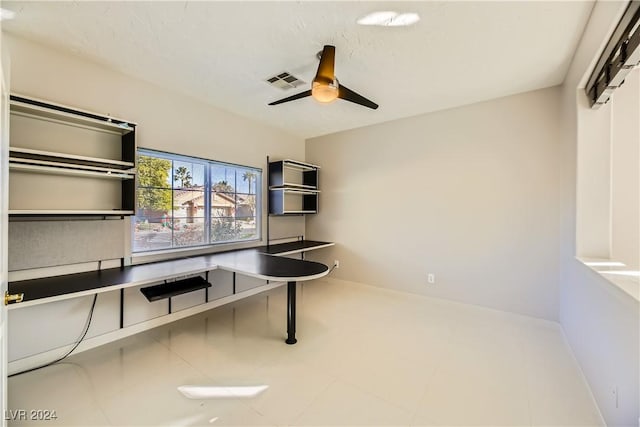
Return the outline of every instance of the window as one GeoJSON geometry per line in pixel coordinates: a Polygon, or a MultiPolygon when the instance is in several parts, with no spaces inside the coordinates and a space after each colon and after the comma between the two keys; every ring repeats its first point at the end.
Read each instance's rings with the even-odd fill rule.
{"type": "Polygon", "coordinates": [[[206,245],[211,244],[255,240],[259,239],[260,197],[259,193],[262,171],[258,169],[195,158],[147,150],[138,150],[138,164],[137,207],[133,235],[133,252],[139,252],[206,245]]]}
{"type": "Polygon", "coordinates": [[[576,254],[581,260],[634,297],[639,299],[640,263],[640,178],[640,128],[637,123],[640,112],[640,69],[636,68],[626,75],[625,83],[612,94],[609,102],[598,109],[589,109],[584,101],[578,107],[577,196],[576,254]]]}

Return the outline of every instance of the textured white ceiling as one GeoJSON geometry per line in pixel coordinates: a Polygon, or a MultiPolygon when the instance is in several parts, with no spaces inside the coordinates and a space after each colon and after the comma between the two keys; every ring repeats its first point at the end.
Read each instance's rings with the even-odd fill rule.
{"type": "Polygon", "coordinates": [[[18,12],[14,20],[3,22],[3,29],[20,36],[68,50],[117,70],[200,99],[213,105],[307,138],[560,84],[563,80],[593,5],[591,1],[411,2],[24,2],[2,1],[2,7],[18,12]],[[267,106],[268,102],[308,89],[304,86],[286,91],[269,86],[264,79],[285,70],[310,83],[317,68],[316,54],[324,44],[336,45],[336,74],[342,83],[381,105],[376,111],[339,100],[326,106],[308,98],[276,106],[267,106]],[[420,13],[421,21],[413,27],[361,27],[354,22],[363,15],[376,10],[414,11],[420,13]]]}

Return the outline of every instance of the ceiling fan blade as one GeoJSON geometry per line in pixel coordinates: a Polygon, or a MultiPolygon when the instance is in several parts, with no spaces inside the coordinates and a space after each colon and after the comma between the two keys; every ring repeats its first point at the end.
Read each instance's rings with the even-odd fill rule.
{"type": "Polygon", "coordinates": [[[318,68],[314,81],[321,80],[328,82],[332,82],[335,78],[334,70],[335,66],[335,46],[325,45],[323,49],[318,68]]]}
{"type": "Polygon", "coordinates": [[[345,100],[373,109],[377,109],[379,105],[364,97],[344,86],[341,83],[339,86],[339,92],[338,97],[345,100]]]}
{"type": "Polygon", "coordinates": [[[311,96],[311,90],[308,90],[303,92],[272,102],[267,105],[276,105],[287,102],[299,99],[306,97],[311,96]]]}

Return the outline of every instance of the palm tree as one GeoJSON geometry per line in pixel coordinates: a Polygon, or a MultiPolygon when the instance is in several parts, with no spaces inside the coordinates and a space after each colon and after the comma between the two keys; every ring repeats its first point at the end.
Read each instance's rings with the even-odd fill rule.
{"type": "Polygon", "coordinates": [[[254,172],[246,171],[243,175],[243,181],[248,181],[249,187],[249,194],[251,194],[251,185],[253,180],[256,179],[256,175],[254,172]]]}
{"type": "Polygon", "coordinates": [[[183,166],[179,166],[175,171],[174,177],[174,181],[180,181],[182,189],[183,188],[187,188],[192,186],[192,181],[191,183],[192,177],[190,171],[185,167],[183,166]]]}

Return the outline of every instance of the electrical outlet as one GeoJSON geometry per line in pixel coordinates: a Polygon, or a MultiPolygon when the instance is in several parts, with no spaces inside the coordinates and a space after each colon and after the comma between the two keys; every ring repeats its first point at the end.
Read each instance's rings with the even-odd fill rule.
{"type": "Polygon", "coordinates": [[[340,266],[340,262],[339,260],[335,260],[334,262],[335,268],[339,268],[340,266]]]}
{"type": "Polygon", "coordinates": [[[435,284],[435,275],[432,273],[428,273],[427,276],[427,282],[430,284],[435,284]]]}

